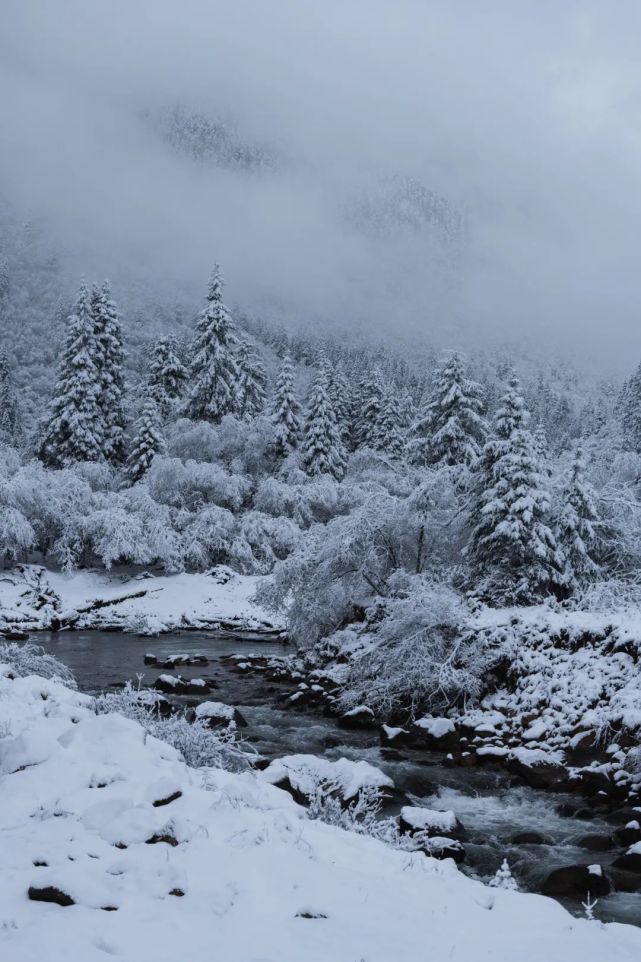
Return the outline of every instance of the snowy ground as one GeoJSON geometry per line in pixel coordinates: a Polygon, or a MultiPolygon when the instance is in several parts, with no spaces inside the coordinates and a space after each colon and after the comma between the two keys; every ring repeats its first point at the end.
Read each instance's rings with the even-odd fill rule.
{"type": "Polygon", "coordinates": [[[49,571],[37,566],[25,566],[5,573],[0,579],[0,626],[33,630],[52,627],[52,621],[73,622],[74,627],[87,629],[109,627],[149,634],[180,628],[208,628],[220,623],[253,629],[280,626],[275,618],[251,600],[260,577],[239,575],[222,566],[209,573],[152,576],[148,573],[107,572],[103,570],[79,571],[69,574],[49,571]],[[95,606],[95,601],[111,603],[100,607],[95,606]]]}
{"type": "Polygon", "coordinates": [[[38,677],[12,679],[0,668],[0,958],[16,962],[101,962],[108,958],[137,962],[212,962],[477,962],[636,962],[641,956],[641,930],[574,919],[550,899],[488,888],[459,874],[453,864],[393,850],[380,842],[309,820],[290,797],[257,775],[188,769],[174,749],[147,736],[136,723],[115,715],[94,716],[90,698],[38,677]],[[75,903],[66,907],[28,899],[28,891],[57,888],[75,903]],[[150,843],[154,836],[168,839],[150,843]]]}

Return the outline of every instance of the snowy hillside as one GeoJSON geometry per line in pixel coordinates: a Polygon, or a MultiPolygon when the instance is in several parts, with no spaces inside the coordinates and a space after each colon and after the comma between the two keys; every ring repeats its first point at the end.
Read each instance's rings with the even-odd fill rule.
{"type": "Polygon", "coordinates": [[[39,677],[13,678],[5,665],[0,680],[0,826],[3,841],[0,850],[0,956],[12,962],[43,962],[63,962],[71,958],[94,962],[110,957],[129,962],[170,962],[186,955],[192,961],[217,958],[229,962],[392,962],[467,962],[478,958],[493,962],[635,962],[641,956],[641,933],[635,928],[574,919],[550,899],[485,887],[460,875],[452,863],[390,850],[381,843],[309,820],[290,796],[251,773],[236,775],[215,769],[189,770],[173,748],[146,736],[136,723],[115,715],[94,715],[90,698],[39,677]]]}

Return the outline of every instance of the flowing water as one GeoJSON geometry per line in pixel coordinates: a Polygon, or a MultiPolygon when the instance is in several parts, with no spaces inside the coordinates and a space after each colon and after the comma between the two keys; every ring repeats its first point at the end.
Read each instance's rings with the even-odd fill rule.
{"type": "MultiPolygon", "coordinates": [[[[611,835],[614,826],[599,816],[587,819],[561,817],[555,809],[575,798],[514,786],[509,775],[497,769],[448,767],[442,755],[421,751],[388,752],[380,747],[376,731],[344,731],[329,717],[280,708],[277,694],[286,689],[257,675],[238,675],[220,658],[230,654],[283,655],[287,650],[278,642],[258,642],[255,637],[215,633],[177,633],[153,639],[113,632],[81,632],[42,633],[31,638],[71,668],[82,690],[93,693],[130,680],[151,686],[163,670],[144,665],[144,654],[151,651],[161,660],[175,654],[204,654],[209,660],[208,667],[176,669],[185,678],[203,677],[214,682],[208,698],[238,707],[249,724],[242,736],[260,753],[271,758],[293,753],[309,753],[332,758],[363,759],[384,770],[416,804],[455,812],[467,831],[465,872],[486,880],[506,857],[521,888],[538,892],[548,872],[560,866],[599,863],[606,866],[622,851],[590,852],[577,844],[583,835],[611,835]],[[510,842],[513,835],[535,831],[545,838],[545,844],[517,845],[510,842]]],[[[604,921],[623,921],[641,925],[641,893],[616,893],[600,900],[594,913],[604,921]]],[[[581,905],[567,901],[567,908],[580,913],[581,905]]]]}

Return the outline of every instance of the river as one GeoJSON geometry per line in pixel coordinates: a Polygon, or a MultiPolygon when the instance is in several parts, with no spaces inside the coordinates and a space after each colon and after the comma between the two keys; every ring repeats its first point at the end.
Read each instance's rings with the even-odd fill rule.
{"type": "MultiPolygon", "coordinates": [[[[152,685],[162,670],[144,665],[144,653],[153,652],[159,660],[180,653],[203,654],[210,660],[207,668],[179,668],[182,677],[212,679],[216,686],[207,698],[239,707],[249,725],[242,735],[260,753],[271,758],[293,753],[309,753],[334,759],[342,756],[357,760],[363,759],[384,770],[415,804],[454,811],[466,829],[468,839],[465,843],[467,863],[462,869],[472,876],[487,879],[505,856],[521,889],[537,892],[550,870],[565,865],[601,863],[605,868],[621,851],[589,852],[577,843],[585,835],[611,835],[614,826],[601,817],[585,819],[563,817],[556,813],[557,806],[577,798],[515,786],[507,773],[491,769],[448,767],[441,755],[413,750],[393,754],[379,747],[377,732],[342,730],[333,718],[281,708],[278,702],[279,687],[256,675],[238,675],[220,658],[230,654],[282,655],[287,651],[280,643],[215,633],[177,633],[152,639],[112,632],[80,631],[53,633],[43,632],[31,638],[71,668],[81,690],[93,693],[141,676],[143,686],[152,685]],[[543,836],[547,844],[515,845],[509,839],[522,832],[536,832],[543,836]]],[[[594,915],[605,921],[619,921],[641,925],[641,893],[616,893],[599,900],[594,915]]],[[[581,913],[581,906],[569,901],[564,904],[575,913],[581,913]]]]}

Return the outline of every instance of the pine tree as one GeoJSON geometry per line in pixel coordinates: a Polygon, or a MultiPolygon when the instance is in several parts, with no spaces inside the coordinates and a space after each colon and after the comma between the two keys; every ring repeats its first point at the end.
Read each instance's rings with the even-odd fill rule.
{"type": "Polygon", "coordinates": [[[377,367],[360,382],[359,389],[361,404],[357,424],[356,437],[358,445],[375,448],[379,439],[378,429],[385,396],[384,382],[380,371],[377,367]]]}
{"type": "Polygon", "coordinates": [[[472,466],[480,454],[480,447],[487,433],[487,427],[483,417],[483,406],[480,385],[466,377],[461,354],[451,353],[444,357],[437,372],[435,382],[423,412],[413,427],[409,447],[411,460],[416,464],[425,465],[472,466]]]}
{"type": "Polygon", "coordinates": [[[109,462],[118,463],[124,460],[125,449],[123,400],[124,396],[124,381],[123,377],[124,355],[121,326],[116,306],[111,297],[109,284],[106,280],[101,286],[93,285],[91,296],[91,305],[94,322],[94,361],[98,375],[99,392],[98,403],[102,421],[100,432],[103,456],[109,462]]]}
{"type": "Polygon", "coordinates": [[[315,378],[309,398],[305,420],[304,433],[301,449],[302,453],[302,466],[308,475],[330,474],[339,480],[344,476],[346,458],[334,411],[328,393],[328,378],[326,369],[323,364],[315,378]]]}
{"type": "Polygon", "coordinates": [[[266,379],[265,371],[258,356],[245,339],[242,339],[237,356],[238,372],[238,406],[237,413],[243,419],[249,421],[262,411],[265,405],[266,395],[265,389],[266,379]]]}
{"type": "Polygon", "coordinates": [[[13,445],[17,439],[19,424],[18,406],[14,391],[8,357],[4,352],[0,351],[0,442],[13,445]]]}
{"type": "Polygon", "coordinates": [[[518,891],[518,886],[516,881],[513,876],[507,860],[504,859],[501,866],[489,883],[491,887],[514,891],[518,891]]]}
{"type": "Polygon", "coordinates": [[[390,388],[383,397],[383,402],[372,432],[372,447],[387,454],[390,458],[397,459],[401,457],[405,448],[405,442],[404,433],[401,426],[401,413],[399,401],[394,390],[390,388]]]}
{"type": "Polygon", "coordinates": [[[158,408],[154,399],[148,397],[144,404],[141,415],[136,423],[134,437],[127,461],[127,479],[132,486],[147,473],[156,455],[165,451],[165,445],[158,408]]]}
{"type": "Polygon", "coordinates": [[[95,344],[94,321],[89,291],[83,281],[72,312],[68,317],[66,333],[55,394],[47,412],[38,453],[45,464],[54,467],[61,467],[83,461],[98,461],[103,459],[102,413],[99,406],[100,390],[99,376],[95,363],[95,344]]]}
{"type": "Polygon", "coordinates": [[[487,441],[475,466],[474,504],[471,515],[472,531],[467,553],[488,598],[508,604],[530,603],[542,595],[559,589],[562,583],[563,556],[548,522],[550,499],[545,475],[536,453],[532,435],[527,428],[528,415],[520,392],[517,378],[513,376],[495,416],[494,435],[487,441]]]}
{"type": "Polygon", "coordinates": [[[537,424],[533,434],[534,445],[537,456],[543,461],[547,461],[549,454],[549,450],[547,436],[544,424],[540,420],[537,424]]]}
{"type": "Polygon", "coordinates": [[[349,384],[342,365],[338,363],[329,374],[328,391],[329,397],[335,412],[337,423],[343,443],[346,449],[350,448],[352,441],[353,400],[349,384]]]}
{"type": "Polygon", "coordinates": [[[290,355],[286,352],[276,383],[275,392],[272,401],[270,415],[276,429],[276,446],[278,454],[285,457],[298,445],[301,426],[301,407],[296,396],[293,372],[290,355]]]}
{"type": "Polygon", "coordinates": [[[416,407],[412,395],[406,392],[400,400],[400,425],[403,432],[407,433],[416,420],[416,407]]]}
{"type": "Polygon", "coordinates": [[[618,409],[621,420],[625,445],[630,450],[641,453],[641,363],[633,376],[626,382],[619,398],[618,409]]]}
{"type": "Polygon", "coordinates": [[[560,515],[557,524],[557,536],[565,557],[564,578],[569,590],[573,590],[595,578],[601,568],[595,559],[598,555],[600,544],[597,528],[599,518],[593,489],[585,478],[585,465],[581,448],[578,448],[562,493],[562,503],[560,515]]]}
{"type": "Polygon", "coordinates": [[[163,421],[168,418],[174,405],[181,396],[187,373],[177,354],[177,349],[174,337],[167,334],[159,339],[153,353],[148,374],[148,394],[157,404],[159,415],[163,421]]]}
{"type": "Polygon", "coordinates": [[[533,440],[535,453],[540,462],[542,471],[548,479],[552,477],[552,472],[549,461],[549,446],[546,431],[543,423],[539,421],[533,434],[533,440]]]}
{"type": "Polygon", "coordinates": [[[193,353],[189,374],[190,390],[187,406],[187,413],[190,418],[219,423],[224,416],[236,412],[238,404],[239,373],[234,351],[236,340],[232,319],[222,300],[222,281],[219,269],[216,264],[210,280],[206,307],[200,314],[197,322],[193,353]]]}

